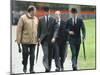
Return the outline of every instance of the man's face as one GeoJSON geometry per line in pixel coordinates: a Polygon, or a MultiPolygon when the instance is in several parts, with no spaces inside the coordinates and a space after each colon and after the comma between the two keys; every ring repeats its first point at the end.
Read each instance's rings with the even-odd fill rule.
{"type": "Polygon", "coordinates": [[[33,17],[36,13],[36,10],[32,11],[31,10],[31,14],[33,17]]]}
{"type": "Polygon", "coordinates": [[[57,11],[56,10],[55,15],[56,20],[60,20],[59,19],[61,15],[59,14],[61,14],[60,11],[57,11]]]}
{"type": "Polygon", "coordinates": [[[44,13],[45,15],[49,15],[50,13],[50,9],[49,11],[45,11],[44,13]]]}

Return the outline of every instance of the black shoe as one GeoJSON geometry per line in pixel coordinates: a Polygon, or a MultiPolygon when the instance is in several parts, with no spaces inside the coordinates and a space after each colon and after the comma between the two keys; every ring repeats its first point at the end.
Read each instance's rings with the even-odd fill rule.
{"type": "Polygon", "coordinates": [[[31,68],[30,66],[30,73],[35,73],[32,66],[31,68]]]}
{"type": "Polygon", "coordinates": [[[27,67],[25,66],[23,66],[23,72],[26,73],[27,69],[27,67]]]}
{"type": "Polygon", "coordinates": [[[61,68],[61,71],[64,71],[64,68],[61,68]]]}
{"type": "Polygon", "coordinates": [[[61,71],[64,71],[63,63],[61,61],[61,71]]]}
{"type": "Polygon", "coordinates": [[[54,70],[57,72],[58,72],[61,70],[59,69],[54,70]]]}
{"type": "Polygon", "coordinates": [[[36,73],[34,71],[30,71],[30,73],[36,73]]]}
{"type": "Polygon", "coordinates": [[[77,67],[73,67],[73,71],[77,71],[77,67]]]}
{"type": "Polygon", "coordinates": [[[46,69],[45,72],[50,72],[50,70],[46,69]]]}

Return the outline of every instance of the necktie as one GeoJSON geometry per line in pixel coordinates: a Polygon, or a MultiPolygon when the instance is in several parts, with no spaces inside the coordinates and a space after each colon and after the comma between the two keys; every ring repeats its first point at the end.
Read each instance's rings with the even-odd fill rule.
{"type": "Polygon", "coordinates": [[[46,18],[47,30],[48,28],[48,16],[47,14],[46,18]]]}

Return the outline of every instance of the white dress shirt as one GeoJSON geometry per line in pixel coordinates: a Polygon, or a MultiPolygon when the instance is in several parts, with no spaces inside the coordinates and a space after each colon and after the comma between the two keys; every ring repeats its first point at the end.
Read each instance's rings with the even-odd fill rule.
{"type": "Polygon", "coordinates": [[[72,22],[74,26],[74,21],[76,25],[77,21],[77,16],[76,16],[72,18],[72,22]]]}

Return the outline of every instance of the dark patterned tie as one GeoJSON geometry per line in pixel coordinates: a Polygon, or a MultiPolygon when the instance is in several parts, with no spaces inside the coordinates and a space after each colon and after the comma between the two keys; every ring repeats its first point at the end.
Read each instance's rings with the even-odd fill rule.
{"type": "Polygon", "coordinates": [[[47,21],[46,22],[47,26],[47,30],[49,28],[48,25],[48,15],[46,17],[47,21]]]}

